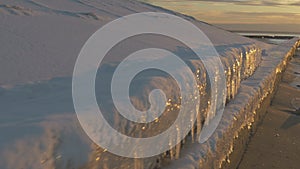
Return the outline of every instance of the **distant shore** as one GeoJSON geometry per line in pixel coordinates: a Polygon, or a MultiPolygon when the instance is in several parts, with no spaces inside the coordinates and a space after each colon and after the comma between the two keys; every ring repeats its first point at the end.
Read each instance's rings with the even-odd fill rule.
{"type": "Polygon", "coordinates": [[[241,35],[246,37],[253,38],[260,38],[277,39],[291,39],[295,37],[300,37],[300,34],[298,33],[282,33],[266,32],[254,32],[238,31],[233,31],[233,32],[241,35]]]}
{"type": "Polygon", "coordinates": [[[246,37],[258,40],[266,43],[273,44],[277,45],[294,38],[296,37],[300,37],[300,34],[288,33],[270,33],[252,32],[234,32],[236,33],[245,37],[246,37]]]}

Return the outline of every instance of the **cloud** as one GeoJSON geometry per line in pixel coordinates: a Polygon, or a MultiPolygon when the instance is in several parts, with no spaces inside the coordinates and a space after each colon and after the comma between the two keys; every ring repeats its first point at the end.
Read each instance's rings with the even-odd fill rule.
{"type": "MultiPolygon", "coordinates": [[[[229,12],[229,11],[223,13],[223,18],[221,18],[225,21],[233,23],[263,23],[267,24],[276,23],[286,24],[291,23],[299,23],[300,14],[294,13],[273,12],[229,12]]],[[[221,20],[220,18],[220,22],[222,22],[221,20]]]]}
{"type": "Polygon", "coordinates": [[[289,24],[300,23],[300,13],[295,13],[275,12],[266,12],[246,11],[248,12],[242,11],[203,11],[199,10],[192,13],[193,15],[194,16],[200,20],[204,20],[205,22],[212,23],[230,23],[251,24],[277,24],[275,23],[282,24],[289,24]]]}
{"type": "MultiPolygon", "coordinates": [[[[278,1],[270,0],[165,0],[165,2],[175,2],[190,1],[194,1],[213,2],[231,3],[239,5],[245,5],[262,6],[278,6],[287,5],[296,6],[300,6],[300,0],[276,0],[278,1]]],[[[164,0],[160,0],[162,1],[164,0]]]]}
{"type": "Polygon", "coordinates": [[[238,3],[248,5],[255,5],[272,6],[289,5],[300,5],[300,0],[280,0],[276,1],[272,0],[256,0],[250,1],[246,0],[248,1],[237,1],[233,3],[238,3]]]}
{"type": "Polygon", "coordinates": [[[156,2],[157,5],[161,5],[167,8],[189,15],[191,15],[200,20],[210,23],[219,23],[226,24],[230,23],[234,24],[238,23],[243,24],[278,24],[276,23],[285,24],[291,24],[300,23],[300,10],[297,9],[300,8],[300,0],[234,0],[149,0],[152,2],[156,2]],[[202,2],[208,2],[206,3],[200,3],[202,2]]]}
{"type": "Polygon", "coordinates": [[[296,13],[289,13],[273,12],[225,12],[225,14],[239,16],[249,16],[253,17],[262,16],[275,16],[290,17],[300,17],[300,14],[296,13]]]}

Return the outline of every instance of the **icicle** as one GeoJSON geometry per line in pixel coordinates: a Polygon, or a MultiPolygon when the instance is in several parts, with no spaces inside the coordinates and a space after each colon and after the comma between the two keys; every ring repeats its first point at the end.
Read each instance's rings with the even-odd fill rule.
{"type": "Polygon", "coordinates": [[[176,127],[177,133],[177,141],[178,143],[175,148],[176,152],[175,151],[176,155],[175,153],[175,159],[179,159],[180,155],[181,145],[181,137],[180,128],[178,127],[176,127]]]}
{"type": "Polygon", "coordinates": [[[200,111],[197,115],[196,124],[196,130],[197,128],[196,133],[196,137],[199,138],[200,136],[201,131],[202,127],[201,120],[201,113],[200,111]]]}
{"type": "Polygon", "coordinates": [[[174,137],[170,137],[169,144],[170,149],[169,147],[170,150],[169,151],[171,161],[172,160],[174,159],[175,155],[176,151],[175,153],[174,140],[173,141],[174,137]]]}
{"type": "Polygon", "coordinates": [[[139,158],[135,158],[134,161],[134,169],[144,169],[144,160],[139,158]]]}
{"type": "Polygon", "coordinates": [[[194,123],[194,118],[192,114],[194,113],[191,113],[190,122],[192,123],[189,125],[193,126],[191,128],[191,133],[192,143],[194,143],[195,139],[195,134],[194,136],[195,132],[194,123]]]}
{"type": "Polygon", "coordinates": [[[174,148],[172,148],[168,151],[170,151],[170,159],[173,160],[174,158],[174,148]]]}
{"type": "Polygon", "coordinates": [[[108,162],[109,164],[109,161],[107,157],[105,157],[105,159],[103,161],[103,169],[109,169],[108,162]]]}

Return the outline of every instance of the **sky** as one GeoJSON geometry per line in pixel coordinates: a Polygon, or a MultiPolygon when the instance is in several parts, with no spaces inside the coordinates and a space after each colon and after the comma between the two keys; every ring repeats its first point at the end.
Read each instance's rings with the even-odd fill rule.
{"type": "Polygon", "coordinates": [[[265,31],[271,30],[269,31],[290,32],[300,32],[300,0],[144,0],[144,1],[173,10],[186,14],[191,15],[198,19],[212,24],[223,25],[227,26],[231,25],[232,29],[247,29],[253,30],[258,29],[257,32],[261,29],[265,31]]]}

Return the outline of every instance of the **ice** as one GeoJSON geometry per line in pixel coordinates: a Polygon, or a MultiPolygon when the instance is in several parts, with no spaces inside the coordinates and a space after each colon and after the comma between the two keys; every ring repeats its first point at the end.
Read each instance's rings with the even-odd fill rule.
{"type": "MultiPolygon", "coordinates": [[[[242,82],[238,93],[235,99],[228,103],[225,109],[222,122],[212,137],[211,141],[201,145],[197,144],[193,144],[184,151],[184,155],[179,160],[175,161],[165,168],[220,168],[231,163],[231,155],[235,149],[243,148],[235,144],[235,141],[241,138],[246,139],[250,136],[244,133],[251,133],[252,128],[256,125],[257,120],[260,118],[256,111],[262,106],[264,106],[264,102],[274,91],[275,86],[278,82],[278,76],[285,68],[287,60],[294,54],[296,48],[300,45],[300,41],[296,38],[280,46],[276,46],[268,49],[268,56],[263,56],[262,61],[260,65],[252,76],[242,82]],[[208,152],[204,154],[198,152],[208,152]],[[248,129],[248,132],[243,131],[248,129]]],[[[241,142],[245,142],[245,140],[241,142]]]]}
{"type": "MultiPolygon", "coordinates": [[[[0,49],[1,53],[0,62],[0,101],[1,119],[0,130],[2,135],[0,139],[0,168],[8,169],[22,168],[101,168],[105,169],[122,168],[174,168],[182,166],[186,168],[206,166],[210,164],[219,167],[223,161],[231,161],[227,156],[233,151],[232,139],[239,137],[239,129],[244,128],[251,128],[254,114],[256,107],[272,90],[275,83],[274,75],[281,72],[286,63],[286,58],[294,53],[290,48],[294,45],[295,40],[275,47],[228,32],[186,16],[160,8],[134,1],[110,0],[55,0],[51,1],[43,0],[2,0],[0,7],[0,49]],[[150,41],[143,40],[144,37],[139,37],[130,44],[123,44],[116,48],[115,52],[108,55],[108,60],[102,65],[102,69],[105,73],[102,78],[108,78],[116,66],[120,57],[125,56],[137,49],[145,47],[164,47],[179,55],[183,54],[182,58],[188,63],[198,82],[197,87],[202,97],[200,103],[197,117],[185,117],[191,120],[191,125],[195,126],[187,137],[174,147],[170,145],[170,151],[165,152],[158,156],[144,159],[131,159],[117,156],[98,146],[89,139],[80,126],[77,120],[72,103],[71,84],[71,78],[76,59],[81,48],[87,39],[98,29],[106,23],[122,16],[132,13],[154,11],[171,13],[182,17],[190,21],[200,28],[210,39],[219,53],[226,72],[227,104],[225,111],[225,119],[211,140],[201,146],[197,143],[203,124],[215,115],[208,110],[214,104],[209,101],[210,95],[210,86],[203,62],[193,58],[183,44],[153,36],[146,37],[150,41]],[[268,56],[263,56],[262,50],[267,50],[268,56]]],[[[131,97],[132,102],[140,109],[148,105],[148,93],[154,88],[159,88],[166,92],[168,98],[166,111],[161,118],[157,118],[153,123],[137,125],[129,122],[113,109],[109,109],[105,111],[111,125],[130,136],[136,137],[154,135],[165,130],[174,120],[181,106],[180,97],[174,80],[164,74],[157,76],[149,76],[153,74],[148,71],[148,76],[137,80],[145,80],[149,85],[134,85],[134,92],[142,92],[131,97]]],[[[176,136],[169,141],[173,146],[184,129],[178,127],[176,136]]],[[[107,99],[107,88],[103,87],[97,90],[106,101],[107,99]]],[[[191,92],[190,97],[190,104],[199,100],[191,92]]],[[[104,81],[103,86],[107,85],[108,81],[104,81]]]]}

